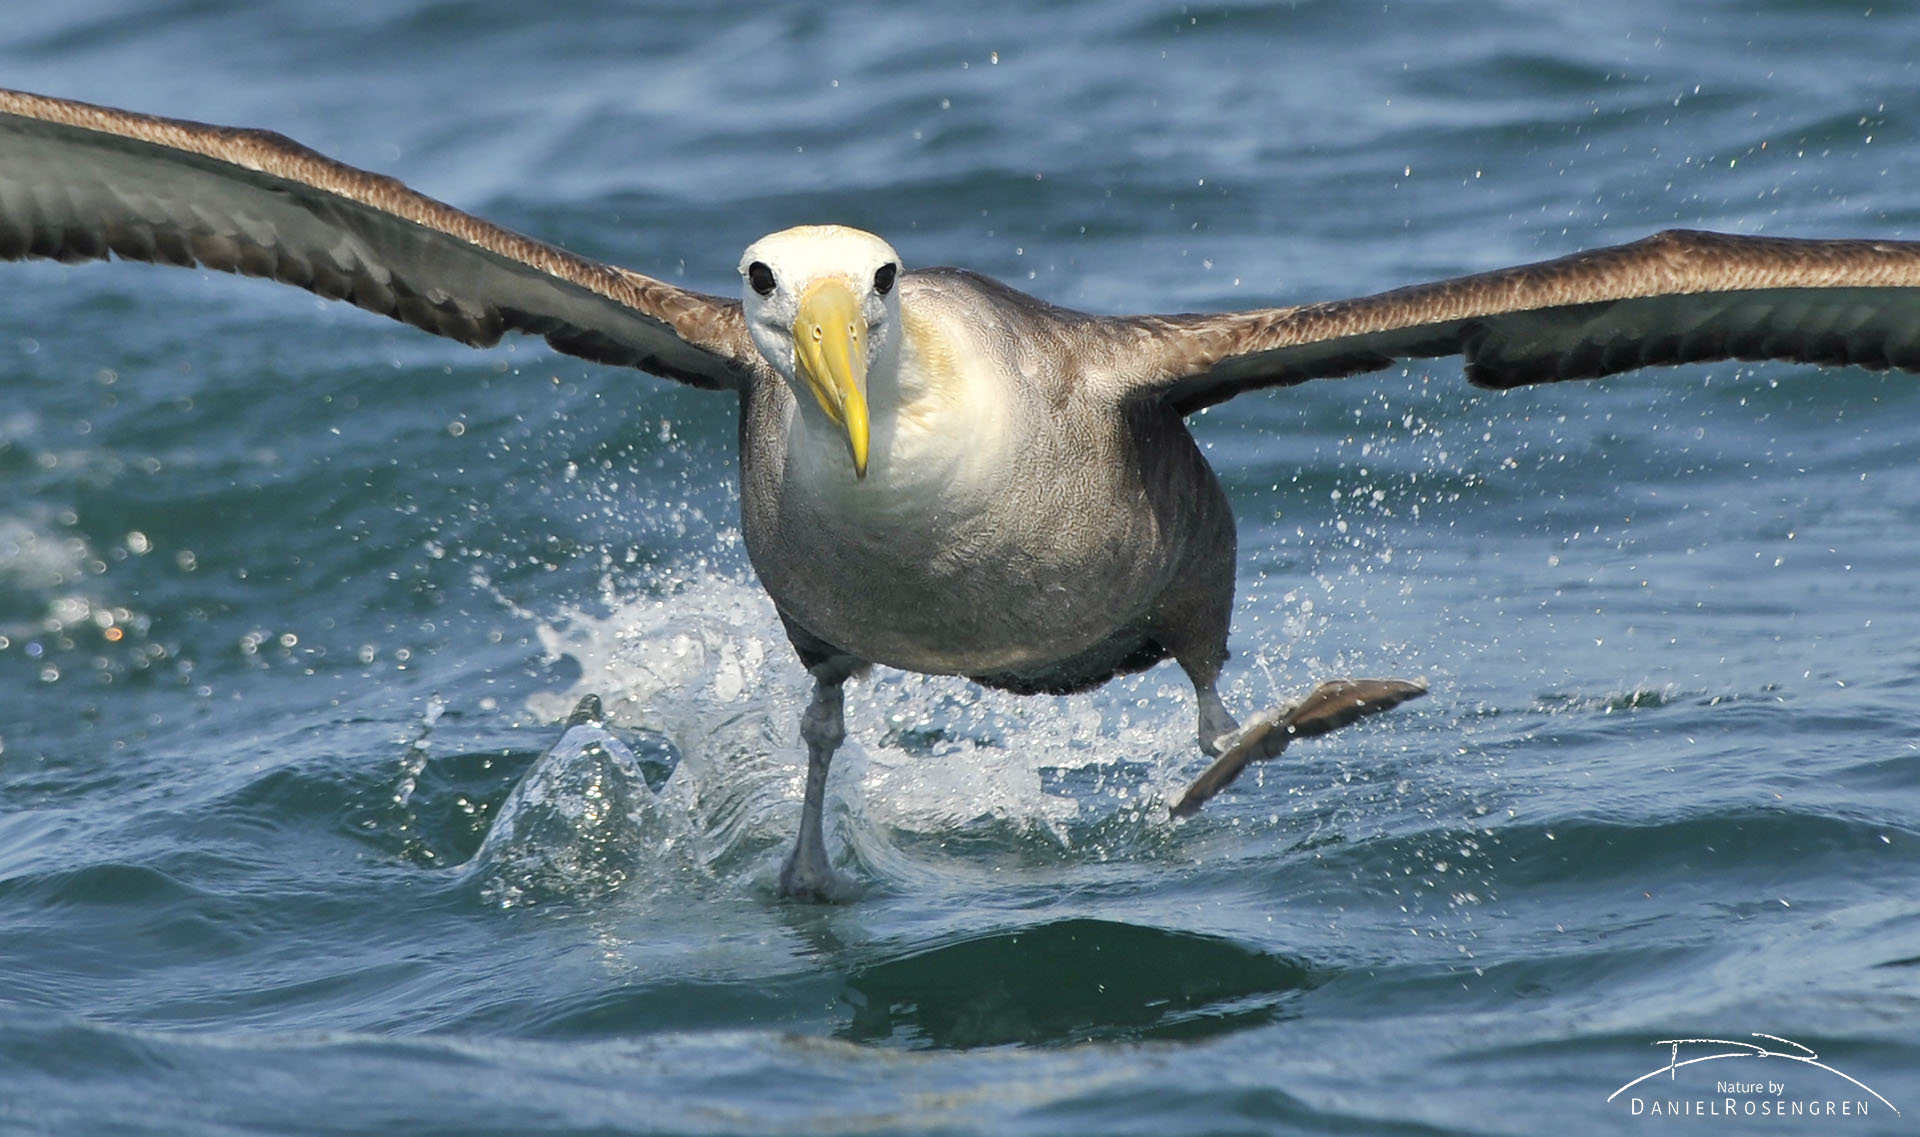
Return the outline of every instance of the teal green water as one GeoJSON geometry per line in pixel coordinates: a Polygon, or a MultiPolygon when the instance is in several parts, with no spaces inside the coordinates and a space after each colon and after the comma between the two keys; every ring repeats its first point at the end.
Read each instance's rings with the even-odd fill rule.
{"type": "MultiPolygon", "coordinates": [[[[1912,378],[1776,367],[1697,367],[1540,391],[1473,393],[1450,363],[1238,399],[1195,420],[1243,525],[1230,701],[1252,710],[1337,673],[1425,674],[1435,694],[1379,722],[1302,747],[1179,826],[1164,806],[1198,770],[1188,693],[1168,667],[1075,699],[1018,699],[954,681],[880,672],[849,695],[851,738],[830,784],[829,836],[868,893],[829,909],[778,902],[771,885],[799,812],[803,683],[737,538],[732,407],[722,398],[552,355],[536,341],[481,354],[262,283],[138,266],[0,265],[0,360],[0,1133],[1171,1133],[1912,1132],[1920,1107],[1920,398],[1912,378]],[[1761,1031],[1819,1053],[1707,1061],[1608,1095],[1669,1062],[1668,1038],[1751,1040],[1761,1031]],[[603,696],[620,742],[550,749],[577,698],[603,696]],[[1850,1111],[1815,1120],[1760,1116],[1773,1101],[1850,1111]],[[1734,1110],[1660,1117],[1669,1102],[1734,1110]]],[[[1341,296],[1690,226],[1772,234],[1920,236],[1920,15],[1788,1],[1746,6],[972,4],[940,15],[875,4],[811,7],[357,3],[329,5],[19,3],[0,24],[0,84],[284,133],[542,238],[697,287],[730,292],[738,250],[766,230],[823,219],[878,229],[914,264],[963,263],[1063,304],[1103,311],[1219,309],[1341,296]]]]}

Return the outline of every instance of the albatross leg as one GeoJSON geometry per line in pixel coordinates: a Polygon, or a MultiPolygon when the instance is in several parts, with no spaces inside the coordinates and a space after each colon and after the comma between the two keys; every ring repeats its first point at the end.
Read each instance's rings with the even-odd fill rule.
{"type": "Polygon", "coordinates": [[[812,901],[841,899],[855,891],[851,882],[834,871],[827,856],[823,826],[825,788],[832,757],[844,739],[844,682],[859,667],[856,661],[842,655],[812,667],[815,683],[812,699],[801,717],[800,733],[808,749],[808,770],[798,838],[780,874],[779,891],[782,896],[812,901]]]}
{"type": "Polygon", "coordinates": [[[1241,728],[1237,720],[1228,710],[1216,687],[1220,665],[1205,661],[1195,662],[1182,656],[1179,661],[1193,685],[1197,703],[1197,737],[1200,748],[1210,756],[1218,756],[1233,740],[1241,728]]]}
{"type": "Polygon", "coordinates": [[[1153,630],[1156,641],[1166,645],[1194,687],[1197,701],[1197,734],[1200,747],[1208,754],[1217,757],[1240,726],[1216,690],[1219,676],[1230,654],[1227,647],[1232,592],[1231,567],[1224,576],[1215,564],[1182,578],[1189,586],[1164,600],[1153,630]]]}
{"type": "Polygon", "coordinates": [[[1239,729],[1239,724],[1227,709],[1217,691],[1216,683],[1210,680],[1204,683],[1196,681],[1195,688],[1198,704],[1198,740],[1202,750],[1211,756],[1218,756],[1231,736],[1239,729]]]}
{"type": "Polygon", "coordinates": [[[1426,693],[1424,681],[1346,679],[1323,682],[1297,703],[1256,715],[1242,727],[1228,711],[1217,690],[1218,677],[1228,657],[1227,639],[1232,593],[1231,578],[1220,576],[1217,564],[1207,564],[1181,578],[1181,586],[1162,600],[1152,631],[1158,641],[1167,646],[1194,686],[1197,702],[1199,746],[1216,759],[1170,810],[1174,817],[1187,817],[1237,778],[1248,765],[1277,757],[1293,740],[1337,729],[1426,693]]]}

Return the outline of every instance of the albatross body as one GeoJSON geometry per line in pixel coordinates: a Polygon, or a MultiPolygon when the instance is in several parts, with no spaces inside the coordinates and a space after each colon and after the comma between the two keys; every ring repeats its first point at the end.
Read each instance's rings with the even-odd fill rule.
{"type": "Polygon", "coordinates": [[[780,876],[784,894],[825,899],[845,890],[824,847],[821,819],[828,764],[844,736],[842,684],[869,664],[964,676],[1019,692],[1071,692],[1173,658],[1195,686],[1200,748],[1217,758],[1173,810],[1190,814],[1252,762],[1425,692],[1422,683],[1361,679],[1324,682],[1296,704],[1237,724],[1215,691],[1227,650],[1236,540],[1225,495],[1185,428],[1184,416],[1247,391],[1377,370],[1403,359],[1464,355],[1469,380],[1487,388],[1596,377],[1643,366],[1731,358],[1920,370],[1920,245],[1905,242],[1788,240],[1673,231],[1625,245],[1343,301],[1224,314],[1106,317],[1062,310],[962,269],[910,271],[879,237],[838,226],[807,226],[769,235],[745,250],[740,300],[706,295],[544,245],[270,134],[158,118],[24,93],[0,91],[0,258],[133,259],[238,272],[293,284],[479,347],[513,332],[541,335],[559,351],[734,394],[739,399],[742,523],[751,560],[816,688],[800,725],[810,758],[798,840],[780,876]]]}
{"type": "MultiPolygon", "coordinates": [[[[897,313],[877,325],[891,341],[879,348],[865,388],[872,428],[866,473],[855,470],[844,428],[783,381],[748,388],[742,428],[743,526],[755,569],[790,625],[865,662],[924,672],[962,674],[1017,691],[1069,691],[1190,649],[1196,667],[1224,638],[1231,584],[1233,525],[1224,496],[1176,413],[1152,403],[1128,411],[1109,390],[1085,381],[1088,366],[1122,362],[1090,340],[1076,352],[1034,352],[1031,345],[1061,333],[1060,314],[972,274],[947,270],[900,277],[897,313]]],[[[894,250],[868,234],[832,227],[810,227],[768,237],[748,251],[749,264],[799,241],[833,251],[838,261],[898,263],[894,250]]]]}

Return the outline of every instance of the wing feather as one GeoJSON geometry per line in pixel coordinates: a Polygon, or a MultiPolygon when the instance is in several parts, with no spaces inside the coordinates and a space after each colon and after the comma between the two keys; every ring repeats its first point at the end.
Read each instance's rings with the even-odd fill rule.
{"type": "Polygon", "coordinates": [[[1249,390],[1379,370],[1399,360],[1462,355],[1472,383],[1493,388],[1592,378],[1647,366],[1729,359],[1772,360],[1920,371],[1920,243],[1859,240],[1803,240],[1672,230],[1638,241],[1547,261],[1328,303],[1228,314],[1143,317],[1122,321],[1144,363],[1127,379],[1129,396],[1161,397],[1186,414],[1249,390]]]}
{"type": "Polygon", "coordinates": [[[507,332],[541,335],[559,351],[604,363],[634,367],[701,387],[737,388],[756,359],[737,301],[690,291],[530,239],[414,192],[398,181],[333,161],[281,135],[156,117],[0,89],[0,258],[76,262],[117,257],[180,266],[197,266],[282,281],[474,346],[491,346],[507,332]]]}

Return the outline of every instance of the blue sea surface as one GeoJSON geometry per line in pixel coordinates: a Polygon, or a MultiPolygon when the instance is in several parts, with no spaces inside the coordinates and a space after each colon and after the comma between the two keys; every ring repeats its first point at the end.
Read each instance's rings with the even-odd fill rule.
{"type": "MultiPolygon", "coordinates": [[[[866,895],[824,908],[773,896],[800,807],[804,679],[741,547],[730,400],[558,355],[532,339],[480,353],[300,292],[207,272],[37,263],[0,268],[0,1134],[1207,1133],[1913,1133],[1920,1124],[1920,391],[1912,376],[1726,363],[1498,394],[1468,388],[1454,359],[1241,397],[1192,420],[1242,523],[1229,703],[1248,713],[1338,674],[1425,675],[1432,696],[1259,768],[1185,824],[1165,810],[1199,768],[1189,689],[1171,665],[1076,698],[1024,698],[884,669],[849,689],[849,738],[829,783],[829,839],[866,895]],[[584,695],[605,701],[608,732],[561,737],[584,695]]],[[[1691,227],[1774,235],[1920,237],[1920,10],[1795,0],[1702,4],[977,2],[964,5],[521,4],[495,0],[15,0],[0,23],[0,85],[281,133],[541,239],[705,291],[736,292],[738,251],[768,230],[823,220],[878,230],[914,265],[965,264],[1059,304],[1102,312],[1217,310],[1331,299],[1691,227]]]]}

